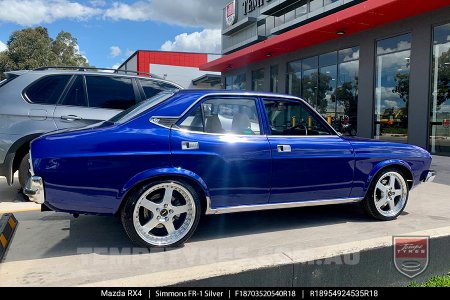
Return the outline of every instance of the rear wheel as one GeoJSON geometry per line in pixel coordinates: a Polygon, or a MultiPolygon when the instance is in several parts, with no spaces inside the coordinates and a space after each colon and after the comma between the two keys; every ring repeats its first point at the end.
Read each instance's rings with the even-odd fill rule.
{"type": "Polygon", "coordinates": [[[365,211],[372,217],[379,220],[387,221],[395,219],[402,213],[406,206],[409,195],[409,190],[404,176],[398,169],[390,168],[382,171],[375,177],[364,200],[363,200],[362,205],[365,211]]]}
{"type": "Polygon", "coordinates": [[[29,161],[30,155],[28,154],[26,154],[22,159],[20,164],[19,167],[18,173],[19,181],[21,188],[24,189],[30,177],[30,165],[29,161]]]}
{"type": "Polygon", "coordinates": [[[184,182],[178,181],[159,181],[142,187],[130,196],[124,206],[121,213],[121,220],[126,233],[133,242],[144,247],[176,247],[183,244],[186,240],[190,238],[197,226],[200,218],[201,206],[199,197],[193,188],[184,182]]]}

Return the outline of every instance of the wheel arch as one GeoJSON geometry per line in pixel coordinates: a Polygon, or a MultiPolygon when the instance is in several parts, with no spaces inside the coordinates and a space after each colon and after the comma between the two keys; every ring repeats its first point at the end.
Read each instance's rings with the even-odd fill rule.
{"type": "Polygon", "coordinates": [[[409,164],[402,160],[387,160],[389,161],[384,161],[377,164],[372,170],[368,177],[368,179],[365,186],[365,191],[367,195],[367,193],[376,176],[382,172],[384,170],[390,168],[397,168],[405,177],[409,190],[411,190],[413,186],[413,173],[409,164]]]}
{"type": "Polygon", "coordinates": [[[202,204],[202,214],[204,214],[210,204],[208,200],[210,196],[209,191],[206,184],[200,176],[190,171],[176,168],[168,170],[168,169],[149,170],[139,174],[134,177],[127,182],[122,189],[118,197],[120,199],[119,204],[114,210],[114,215],[120,213],[128,197],[134,192],[144,185],[157,181],[164,180],[178,180],[183,181],[190,185],[197,192],[202,204]]]}
{"type": "MultiPolygon", "coordinates": [[[[8,166],[6,166],[7,170],[7,174],[14,174],[18,170],[23,157],[29,152],[30,146],[31,141],[45,133],[34,133],[22,137],[14,142],[8,150],[7,155],[14,155],[14,158],[10,161],[8,166]]],[[[12,184],[13,178],[7,178],[7,182],[12,184]]]]}

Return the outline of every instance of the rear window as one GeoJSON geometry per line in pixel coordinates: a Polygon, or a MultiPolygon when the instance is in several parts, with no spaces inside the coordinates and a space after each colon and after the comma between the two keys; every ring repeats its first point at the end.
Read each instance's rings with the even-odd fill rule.
{"type": "Polygon", "coordinates": [[[0,81],[0,87],[1,87],[12,81],[14,79],[18,77],[19,76],[9,76],[9,77],[5,79],[0,81]]]}
{"type": "Polygon", "coordinates": [[[88,91],[89,106],[91,107],[126,110],[136,104],[136,100],[132,80],[129,78],[98,76],[86,76],[87,91],[88,91]]]}
{"type": "Polygon", "coordinates": [[[176,90],[180,89],[173,85],[167,83],[154,80],[139,79],[140,83],[145,94],[145,99],[151,98],[163,91],[172,90],[176,90]]]}
{"type": "Polygon", "coordinates": [[[30,102],[38,104],[56,104],[69,80],[71,77],[71,75],[55,75],[53,76],[48,76],[40,79],[36,81],[27,88],[25,92],[26,97],[30,102]]]}

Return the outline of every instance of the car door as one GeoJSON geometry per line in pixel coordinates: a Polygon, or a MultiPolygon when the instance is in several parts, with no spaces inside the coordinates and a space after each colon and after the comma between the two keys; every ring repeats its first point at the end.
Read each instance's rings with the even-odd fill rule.
{"type": "Polygon", "coordinates": [[[276,99],[264,99],[263,101],[266,112],[266,120],[269,132],[268,139],[270,144],[273,161],[272,186],[270,198],[270,203],[278,203],[307,201],[344,199],[349,197],[353,183],[354,161],[354,152],[352,146],[333,131],[325,121],[315,112],[302,102],[294,100],[276,99]]]}
{"type": "Polygon", "coordinates": [[[64,96],[55,109],[54,116],[55,121],[59,129],[81,127],[107,120],[124,110],[136,104],[135,87],[132,78],[126,78],[101,75],[85,75],[87,76],[78,75],[73,78],[70,86],[66,91],[64,96]]]}
{"type": "Polygon", "coordinates": [[[212,208],[264,204],[268,202],[270,187],[271,159],[270,148],[267,138],[262,133],[260,124],[261,112],[257,110],[257,98],[238,97],[226,98],[217,96],[204,101],[191,110],[171,131],[171,143],[173,165],[194,173],[205,181],[210,193],[212,208]]]}

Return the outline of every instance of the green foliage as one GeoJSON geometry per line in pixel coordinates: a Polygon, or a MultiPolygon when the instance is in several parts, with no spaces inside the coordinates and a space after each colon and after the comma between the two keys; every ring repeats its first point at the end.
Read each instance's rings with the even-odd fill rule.
{"type": "Polygon", "coordinates": [[[47,28],[39,26],[35,28],[28,28],[16,31],[12,33],[7,43],[8,49],[0,53],[0,78],[2,78],[4,72],[15,70],[28,70],[46,66],[89,66],[87,60],[79,53],[78,49],[77,40],[68,32],[61,31],[54,40],[49,36],[47,28]]]}
{"type": "Polygon", "coordinates": [[[409,285],[409,287],[450,287],[450,275],[446,275],[444,276],[438,276],[434,277],[427,281],[423,283],[418,283],[414,282],[409,285]]]}

